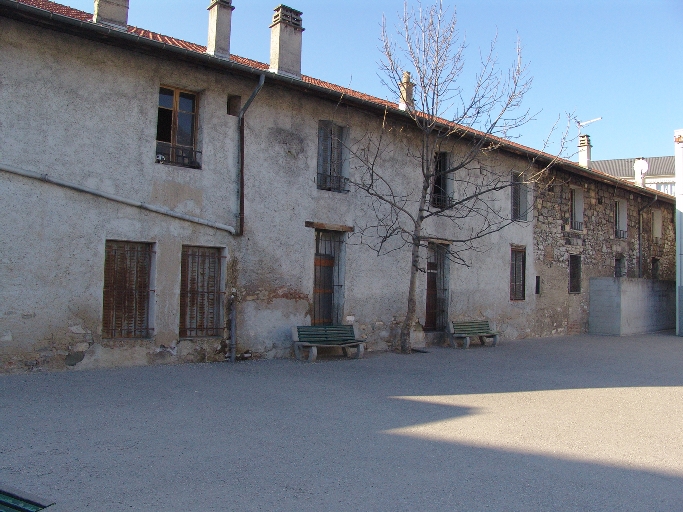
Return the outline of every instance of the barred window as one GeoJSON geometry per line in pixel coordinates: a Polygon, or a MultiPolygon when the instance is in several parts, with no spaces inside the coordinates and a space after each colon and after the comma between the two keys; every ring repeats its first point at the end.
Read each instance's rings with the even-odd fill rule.
{"type": "Polygon", "coordinates": [[[434,176],[432,182],[432,187],[430,197],[430,205],[436,208],[447,208],[452,206],[451,193],[449,185],[450,179],[449,175],[444,173],[449,170],[448,163],[448,153],[444,152],[436,152],[434,162],[434,176]]]}
{"type": "Polygon", "coordinates": [[[528,191],[527,186],[524,181],[524,177],[523,173],[517,172],[512,172],[511,189],[511,203],[512,207],[511,212],[511,216],[512,220],[527,221],[528,202],[528,191]]]}
{"type": "Polygon", "coordinates": [[[569,260],[569,293],[581,293],[581,255],[570,255],[569,260]]]}
{"type": "Polygon", "coordinates": [[[222,335],[222,299],[223,295],[221,291],[221,248],[183,246],[181,260],[180,322],[179,333],[180,337],[194,337],[217,336],[222,335]]]}
{"type": "Polygon", "coordinates": [[[319,121],[318,156],[317,189],[341,192],[346,192],[346,180],[343,173],[343,144],[345,133],[344,127],[337,125],[330,121],[319,121]]]}
{"type": "Polygon", "coordinates": [[[315,231],[314,283],[312,325],[342,325],[344,300],[344,270],[345,248],[345,234],[340,232],[321,230],[315,231]]]}
{"type": "Polygon", "coordinates": [[[153,247],[151,243],[146,243],[119,241],[105,241],[105,262],[104,273],[102,338],[145,338],[151,335],[150,320],[151,278],[153,247]]]}
{"type": "Polygon", "coordinates": [[[526,250],[525,248],[511,248],[511,255],[510,278],[510,300],[525,300],[525,284],[526,250]]]}

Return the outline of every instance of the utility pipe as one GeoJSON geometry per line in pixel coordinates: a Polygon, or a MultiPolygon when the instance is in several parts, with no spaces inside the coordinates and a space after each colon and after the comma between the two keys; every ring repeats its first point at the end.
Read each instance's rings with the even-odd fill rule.
{"type": "Polygon", "coordinates": [[[76,191],[84,193],[134,207],[185,221],[210,227],[224,231],[234,235],[236,230],[231,226],[205,219],[174,211],[164,207],[127,199],[117,195],[100,191],[56,178],[51,177],[47,174],[40,174],[35,172],[22,169],[2,163],[0,163],[0,170],[12,174],[49,183],[76,191]]]}
{"type": "Polygon", "coordinates": [[[239,209],[238,213],[239,219],[239,226],[237,236],[242,236],[244,232],[244,181],[245,167],[244,163],[245,159],[245,126],[244,117],[249,107],[264,85],[265,79],[265,73],[260,74],[258,84],[247,101],[241,109],[239,113],[239,148],[238,152],[239,180],[239,209]]]}
{"type": "Polygon", "coordinates": [[[654,198],[650,203],[643,207],[638,210],[639,222],[639,228],[638,237],[639,247],[638,270],[638,277],[642,279],[642,212],[646,209],[652,206],[658,199],[657,193],[654,198]]]}

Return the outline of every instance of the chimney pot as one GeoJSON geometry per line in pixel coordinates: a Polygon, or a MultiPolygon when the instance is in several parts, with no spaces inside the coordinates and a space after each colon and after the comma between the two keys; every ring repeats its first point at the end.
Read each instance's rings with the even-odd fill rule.
{"type": "Polygon", "coordinates": [[[125,29],[127,27],[129,4],[129,0],[94,0],[94,8],[93,21],[96,23],[106,24],[125,29]]]}
{"type": "Polygon", "coordinates": [[[591,150],[592,146],[591,144],[589,135],[579,135],[579,145],[578,143],[579,150],[578,154],[579,156],[579,165],[589,169],[591,165],[591,150]]]}
{"type": "Polygon", "coordinates": [[[208,8],[209,14],[208,40],[206,53],[221,58],[230,59],[231,18],[234,8],[230,0],[212,0],[208,8]]]}
{"type": "Polygon", "coordinates": [[[274,9],[273,22],[271,26],[270,71],[280,74],[300,79],[301,75],[302,35],[303,30],[301,12],[282,4],[274,9]]]}
{"type": "Polygon", "coordinates": [[[406,71],[403,74],[401,82],[399,84],[399,91],[400,95],[399,104],[399,109],[405,111],[414,109],[414,98],[413,93],[415,84],[411,82],[411,73],[406,71]]]}

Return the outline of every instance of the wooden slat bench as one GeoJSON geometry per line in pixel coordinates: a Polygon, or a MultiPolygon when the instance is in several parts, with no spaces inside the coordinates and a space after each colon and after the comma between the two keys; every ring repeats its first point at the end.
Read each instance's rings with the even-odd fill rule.
{"type": "Polygon", "coordinates": [[[455,338],[463,338],[463,348],[469,348],[471,337],[478,337],[483,346],[486,338],[493,338],[492,345],[496,346],[498,342],[499,333],[492,331],[488,321],[484,320],[482,321],[465,321],[457,322],[455,321],[449,322],[449,330],[453,346],[456,346],[455,338]]]}
{"type": "Polygon", "coordinates": [[[307,360],[311,362],[315,361],[317,356],[317,347],[341,347],[345,355],[348,355],[348,348],[356,348],[355,354],[355,358],[362,358],[364,353],[365,346],[365,342],[357,339],[356,333],[353,325],[337,325],[333,326],[298,326],[292,327],[292,336],[294,344],[295,355],[298,360],[302,359],[304,349],[308,349],[308,355],[307,360]]]}

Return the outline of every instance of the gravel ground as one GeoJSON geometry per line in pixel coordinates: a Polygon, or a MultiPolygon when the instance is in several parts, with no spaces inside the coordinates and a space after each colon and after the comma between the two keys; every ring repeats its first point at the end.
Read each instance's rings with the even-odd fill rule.
{"type": "Polygon", "coordinates": [[[148,367],[0,376],[0,483],[55,501],[54,511],[361,510],[365,511],[522,510],[683,510],[683,339],[670,335],[619,337],[586,336],[505,342],[495,348],[475,346],[468,351],[432,347],[426,355],[368,354],[364,360],[324,358],[313,364],[287,360],[148,367]]]}

